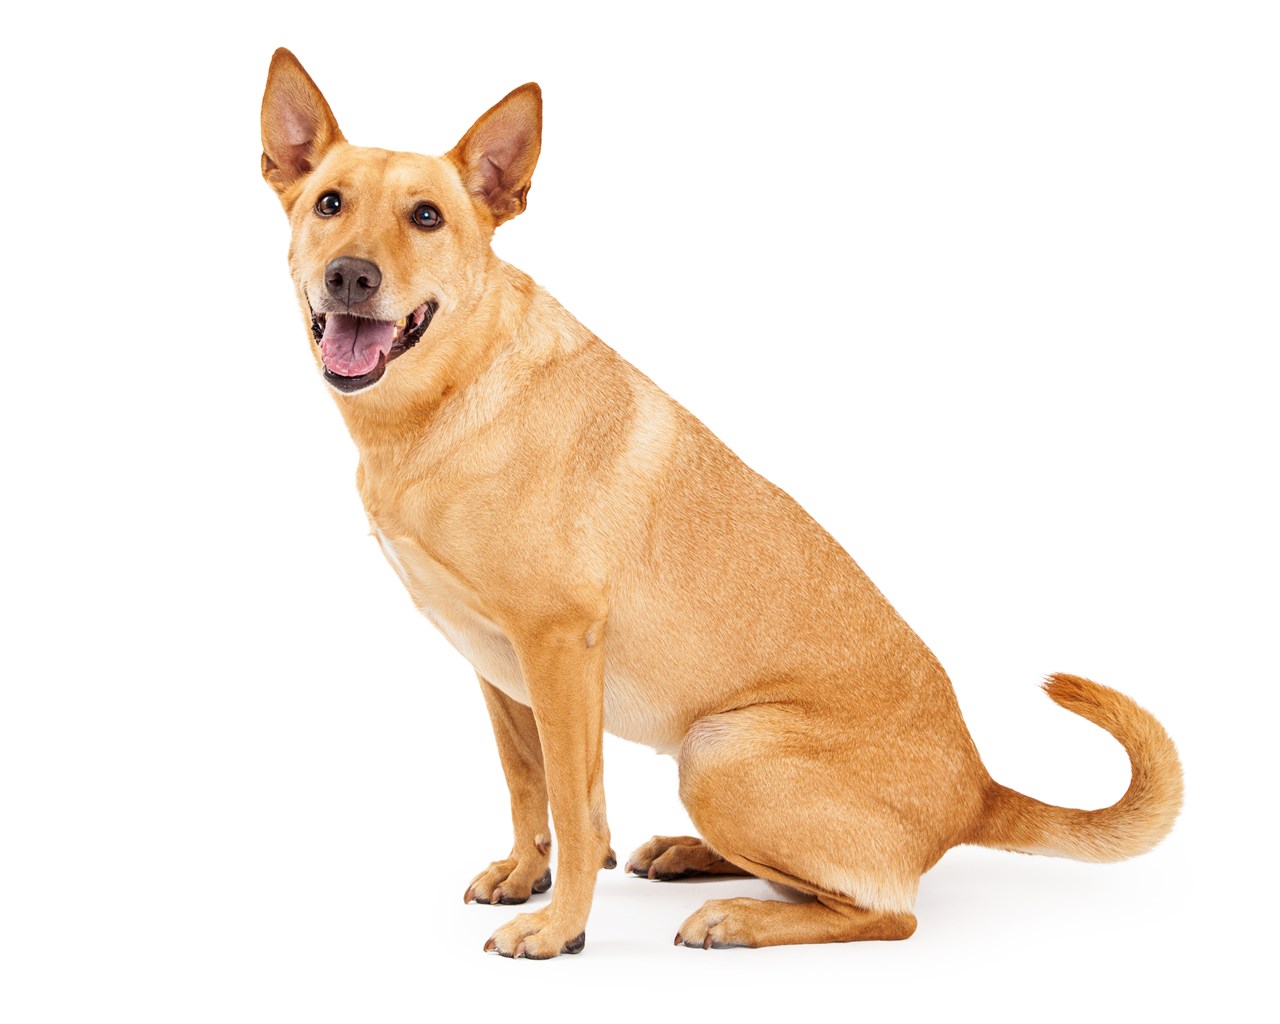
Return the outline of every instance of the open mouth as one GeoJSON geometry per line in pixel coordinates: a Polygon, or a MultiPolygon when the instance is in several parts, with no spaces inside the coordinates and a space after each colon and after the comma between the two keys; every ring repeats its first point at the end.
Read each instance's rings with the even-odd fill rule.
{"type": "Polygon", "coordinates": [[[439,306],[433,299],[428,301],[397,322],[383,321],[342,313],[318,313],[312,310],[312,333],[321,350],[325,378],[330,385],[345,393],[353,393],[369,387],[380,380],[388,363],[414,346],[422,337],[439,306]]]}

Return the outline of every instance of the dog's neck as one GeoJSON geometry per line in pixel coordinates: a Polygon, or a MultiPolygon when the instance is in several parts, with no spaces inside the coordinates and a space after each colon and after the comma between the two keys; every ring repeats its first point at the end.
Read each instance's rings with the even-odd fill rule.
{"type": "Polygon", "coordinates": [[[467,431],[477,429],[499,412],[506,395],[486,384],[492,379],[510,382],[597,339],[526,274],[494,256],[470,300],[442,310],[414,352],[394,364],[383,383],[365,393],[333,396],[362,457],[394,456],[461,419],[467,431]],[[500,359],[506,364],[501,375],[489,372],[500,359]],[[467,407],[464,416],[449,416],[460,407],[467,407]]]}

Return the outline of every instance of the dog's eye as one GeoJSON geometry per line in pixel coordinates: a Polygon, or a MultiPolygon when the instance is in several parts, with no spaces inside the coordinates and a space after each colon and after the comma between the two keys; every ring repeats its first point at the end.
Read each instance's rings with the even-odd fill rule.
{"type": "Polygon", "coordinates": [[[428,203],[421,203],[415,209],[412,216],[414,221],[418,226],[429,229],[438,228],[443,222],[440,212],[437,208],[428,203]]]}
{"type": "Polygon", "coordinates": [[[317,201],[315,208],[316,213],[322,217],[331,217],[337,214],[341,208],[341,196],[336,192],[325,192],[317,201]]]}

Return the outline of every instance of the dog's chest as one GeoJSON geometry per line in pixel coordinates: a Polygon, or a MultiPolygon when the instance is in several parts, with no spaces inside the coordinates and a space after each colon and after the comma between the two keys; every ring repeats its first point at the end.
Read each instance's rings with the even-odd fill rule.
{"type": "MultiPolygon", "coordinates": [[[[412,538],[390,534],[371,519],[374,534],[391,566],[400,577],[418,609],[442,632],[448,641],[471,663],[479,675],[517,702],[529,705],[529,693],[513,646],[499,625],[485,615],[473,593],[412,538]]],[[[652,680],[625,659],[619,658],[615,649],[606,651],[604,725],[609,732],[667,753],[674,753],[683,735],[681,725],[652,700],[652,680]]],[[[627,634],[621,623],[611,623],[612,635],[627,634]]]]}
{"type": "Polygon", "coordinates": [[[473,593],[410,537],[389,536],[376,522],[371,522],[374,534],[386,558],[405,586],[418,609],[432,622],[485,679],[517,701],[528,703],[527,689],[512,646],[499,626],[485,615],[473,593]]]}

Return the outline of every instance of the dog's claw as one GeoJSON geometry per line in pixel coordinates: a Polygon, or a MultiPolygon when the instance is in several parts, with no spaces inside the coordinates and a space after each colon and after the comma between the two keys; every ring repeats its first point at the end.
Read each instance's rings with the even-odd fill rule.
{"type": "Polygon", "coordinates": [[[651,865],[647,872],[647,878],[651,880],[656,880],[658,876],[656,865],[651,865]]]}
{"type": "Polygon", "coordinates": [[[680,946],[683,941],[683,937],[681,933],[677,932],[675,937],[674,944],[676,946],[680,946]]]}
{"type": "Polygon", "coordinates": [[[705,950],[709,950],[712,946],[712,936],[709,930],[708,933],[704,940],[702,948],[705,950]]]}
{"type": "Polygon", "coordinates": [[[520,942],[517,946],[513,954],[513,959],[519,959],[524,957],[526,950],[526,946],[524,942],[520,942]]]}
{"type": "Polygon", "coordinates": [[[502,903],[502,897],[503,893],[501,888],[497,888],[492,891],[489,900],[490,903],[496,905],[502,903]]]}
{"type": "Polygon", "coordinates": [[[491,936],[486,942],[484,946],[483,951],[487,953],[492,952],[496,950],[496,940],[491,936]]]}
{"type": "Polygon", "coordinates": [[[469,904],[475,897],[476,893],[474,887],[469,887],[464,895],[464,904],[469,904]]]}

